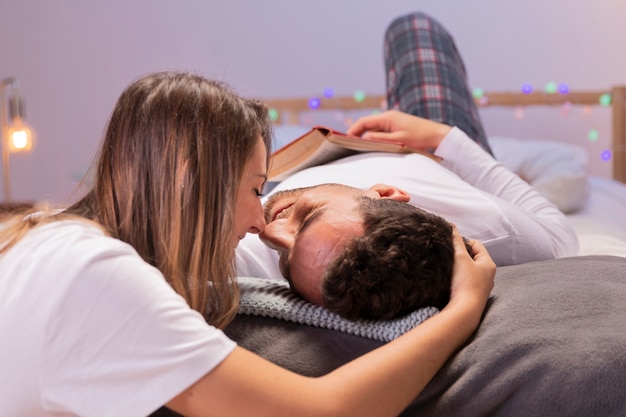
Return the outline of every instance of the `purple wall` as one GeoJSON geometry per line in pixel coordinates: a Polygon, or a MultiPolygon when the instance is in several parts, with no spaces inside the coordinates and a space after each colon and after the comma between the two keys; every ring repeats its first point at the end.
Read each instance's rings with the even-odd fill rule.
{"type": "MultiPolygon", "coordinates": [[[[621,53],[626,35],[626,24],[622,21],[626,7],[622,1],[573,2],[565,0],[530,0],[515,2],[496,0],[350,1],[234,0],[91,0],[0,0],[2,50],[0,77],[15,76],[21,80],[27,120],[38,132],[37,148],[30,154],[12,156],[13,199],[48,199],[59,203],[71,198],[78,179],[91,161],[116,98],[127,84],[144,73],[165,69],[185,69],[226,80],[242,94],[263,97],[314,95],[331,86],[339,94],[351,94],[359,89],[372,93],[383,93],[382,35],[391,18],[420,8],[436,17],[453,32],[468,68],[471,85],[488,90],[502,89],[513,90],[528,82],[541,89],[548,81],[564,82],[577,89],[595,89],[626,82],[626,55],[621,53]]],[[[602,140],[611,134],[607,114],[572,111],[561,128],[559,124],[565,116],[554,109],[523,127],[512,110],[485,114],[488,129],[491,134],[564,140],[585,144],[589,128],[598,128],[602,140]],[[579,121],[569,121],[580,112],[579,121]]],[[[592,172],[606,175],[607,169],[593,157],[592,172]]]]}

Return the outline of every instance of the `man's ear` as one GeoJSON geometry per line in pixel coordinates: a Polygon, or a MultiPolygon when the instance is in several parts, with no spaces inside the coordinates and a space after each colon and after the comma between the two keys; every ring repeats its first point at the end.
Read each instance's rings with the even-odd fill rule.
{"type": "Polygon", "coordinates": [[[369,190],[375,192],[379,198],[386,198],[401,202],[408,202],[410,199],[410,195],[405,191],[396,187],[384,184],[376,184],[369,188],[369,190]]]}

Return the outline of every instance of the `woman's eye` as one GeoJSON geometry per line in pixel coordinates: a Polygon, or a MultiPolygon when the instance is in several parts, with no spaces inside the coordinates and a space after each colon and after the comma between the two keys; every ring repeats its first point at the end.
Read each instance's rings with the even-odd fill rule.
{"type": "Polygon", "coordinates": [[[257,197],[263,197],[262,189],[256,189],[254,190],[257,197]]]}

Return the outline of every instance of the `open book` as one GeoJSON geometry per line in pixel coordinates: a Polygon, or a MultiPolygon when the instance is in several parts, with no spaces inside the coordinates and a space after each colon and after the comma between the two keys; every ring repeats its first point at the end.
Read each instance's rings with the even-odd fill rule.
{"type": "Polygon", "coordinates": [[[347,135],[323,126],[315,126],[308,132],[271,154],[268,181],[273,182],[282,181],[294,173],[306,168],[326,163],[347,156],[361,152],[365,152],[420,153],[438,161],[439,158],[430,153],[412,149],[402,144],[347,135]]]}

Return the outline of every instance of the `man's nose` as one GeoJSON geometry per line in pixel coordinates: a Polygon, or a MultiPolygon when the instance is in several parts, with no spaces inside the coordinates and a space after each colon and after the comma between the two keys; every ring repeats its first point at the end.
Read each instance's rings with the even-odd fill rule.
{"type": "Polygon", "coordinates": [[[272,249],[280,251],[288,251],[293,245],[294,231],[287,219],[283,219],[279,220],[275,220],[266,225],[264,230],[260,235],[261,240],[272,249]]]}

